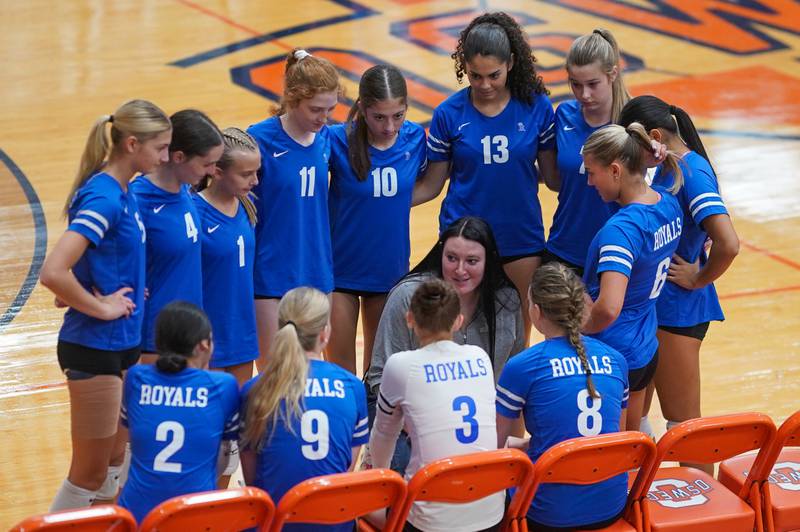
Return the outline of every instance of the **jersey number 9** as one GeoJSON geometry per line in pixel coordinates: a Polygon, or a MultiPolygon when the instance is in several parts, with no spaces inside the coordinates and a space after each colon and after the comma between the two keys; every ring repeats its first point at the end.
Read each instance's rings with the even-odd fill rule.
{"type": "Polygon", "coordinates": [[[309,410],[304,412],[301,418],[301,438],[305,443],[301,446],[301,450],[304,457],[309,460],[321,460],[327,457],[329,450],[329,422],[327,414],[323,411],[319,410],[309,410]]]}

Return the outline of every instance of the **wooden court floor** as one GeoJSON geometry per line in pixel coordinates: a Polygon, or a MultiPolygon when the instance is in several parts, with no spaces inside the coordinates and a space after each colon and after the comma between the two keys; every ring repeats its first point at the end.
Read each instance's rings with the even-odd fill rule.
{"type": "MultiPolygon", "coordinates": [[[[281,61],[288,48],[303,46],[336,62],[346,80],[349,95],[355,94],[358,77],[368,65],[389,62],[406,71],[410,86],[410,119],[427,124],[435,105],[457,87],[450,57],[459,28],[485,9],[509,11],[526,27],[554,102],[569,97],[562,61],[572,39],[599,26],[613,30],[625,54],[627,85],[634,94],[653,93],[688,110],[701,129],[743,244],[740,256],[718,285],[728,320],[712,326],[702,353],[703,401],[706,415],[749,410],[765,411],[778,422],[800,407],[800,37],[800,3],[783,0],[732,2],[717,0],[550,0],[544,1],[296,0],[292,2],[229,0],[73,0],[0,2],[0,220],[0,527],[7,527],[25,516],[45,511],[67,470],[69,453],[68,402],[54,352],[62,312],[54,308],[52,295],[36,283],[44,252],[65,229],[59,214],[91,122],[131,97],[151,99],[170,113],[188,106],[204,110],[221,126],[245,126],[264,118],[280,90],[281,61]]],[[[438,201],[415,209],[412,215],[413,261],[421,257],[435,239],[438,201]]],[[[547,224],[555,207],[555,194],[541,191],[547,224]]],[[[336,113],[343,119],[350,101],[345,98],[336,113]]]]}

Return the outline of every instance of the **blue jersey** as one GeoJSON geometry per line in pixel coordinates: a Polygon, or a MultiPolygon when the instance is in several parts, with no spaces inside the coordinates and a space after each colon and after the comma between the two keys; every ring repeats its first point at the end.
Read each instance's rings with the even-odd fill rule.
{"type": "Polygon", "coordinates": [[[94,288],[106,295],[128,286],[134,290],[126,295],[137,305],[131,316],[109,321],[93,318],[72,308],[67,309],[59,335],[59,340],[73,343],[100,350],[119,351],[135,348],[140,344],[144,306],[146,235],[134,195],[125,192],[115,178],[105,173],[98,173],[87,180],[77,191],[71,202],[68,214],[69,224],[67,230],[80,234],[89,241],[89,246],[71,270],[79,282],[90,294],[94,288]]]}
{"type": "Polygon", "coordinates": [[[119,498],[119,504],[130,510],[139,522],[159,503],[176,496],[216,489],[217,462],[221,440],[236,440],[238,433],[239,401],[237,382],[232,375],[191,368],[172,374],[160,372],[154,365],[135,365],[128,370],[125,381],[121,415],[121,423],[130,430],[131,460],[129,476],[119,498]]]}
{"type": "Polygon", "coordinates": [[[255,254],[255,242],[254,229],[243,206],[239,205],[237,213],[234,217],[227,216],[214,207],[200,195],[194,195],[194,201],[199,216],[202,245],[203,304],[213,329],[214,350],[209,364],[211,368],[226,367],[255,360],[258,355],[258,348],[254,301],[253,276],[253,266],[255,254]]]}
{"type": "Polygon", "coordinates": [[[591,134],[602,126],[594,127],[588,125],[583,117],[580,104],[574,99],[559,104],[555,114],[555,127],[557,151],[557,164],[561,182],[558,194],[558,203],[548,237],[547,248],[551,253],[572,264],[582,267],[585,263],[587,250],[592,239],[598,231],[618,208],[616,203],[607,203],[603,201],[596,189],[588,185],[582,154],[583,145],[591,134]]]}
{"type": "MultiPolygon", "coordinates": [[[[728,213],[720,194],[716,177],[708,161],[697,153],[690,151],[682,159],[682,170],[684,174],[684,185],[676,194],[683,210],[684,221],[683,230],[678,245],[677,254],[690,263],[699,259],[701,266],[705,264],[707,258],[704,249],[707,234],[702,227],[702,222],[710,216],[728,213]]],[[[681,327],[688,327],[711,321],[725,319],[713,283],[697,290],[687,290],[668,280],[657,302],[658,325],[681,327]]],[[[672,186],[674,179],[673,173],[662,174],[659,167],[654,178],[654,183],[668,188],[672,186]]]]}
{"type": "Polygon", "coordinates": [[[609,327],[593,336],[618,350],[625,356],[630,370],[642,368],[649,363],[656,351],[658,344],[656,337],[657,323],[655,308],[656,300],[664,286],[672,256],[675,252],[682,229],[683,216],[677,199],[664,189],[657,189],[661,197],[657,204],[649,205],[634,203],[623,207],[613,215],[595,237],[590,246],[585,267],[584,281],[593,300],[599,297],[601,273],[609,271],[619,272],[629,278],[622,309],[616,320],[609,327]]]}
{"type": "MultiPolygon", "coordinates": [[[[628,392],[627,365],[624,358],[618,351],[595,339],[582,337],[593,383],[600,398],[592,398],[586,388],[586,375],[575,348],[563,336],[546,340],[511,358],[503,370],[497,386],[496,410],[498,414],[515,420],[523,412],[526,429],[532,435],[528,453],[534,463],[549,447],[568,439],[617,432],[622,409],[627,407],[628,392]]],[[[611,518],[622,510],[627,496],[627,474],[622,474],[594,485],[582,486],[558,484],[541,484],[528,512],[529,517],[547,526],[562,527],[585,525],[611,518]]]]}
{"type": "Polygon", "coordinates": [[[470,101],[470,88],[465,88],[449,97],[435,109],[428,138],[428,161],[452,161],[449,187],[439,215],[440,232],[461,216],[472,215],[481,217],[490,224],[502,256],[507,257],[537,252],[544,249],[544,233],[541,208],[538,196],[538,173],[534,165],[539,151],[553,149],[555,144],[554,116],[550,100],[545,94],[534,94],[531,106],[512,97],[501,113],[493,118],[480,113],[470,101]]]}
{"type": "Polygon", "coordinates": [[[388,292],[408,270],[410,253],[409,220],[413,188],[417,178],[424,169],[427,160],[424,128],[407,120],[401,127],[394,145],[385,150],[369,147],[371,167],[364,182],[358,179],[350,166],[346,125],[331,126],[331,180],[329,204],[335,287],[344,289],[375,292],[388,292]]]}
{"type": "Polygon", "coordinates": [[[289,290],[299,286],[311,286],[329,294],[333,288],[332,254],[328,214],[328,163],[330,155],[330,137],[326,126],[317,133],[311,146],[303,146],[294,141],[284,130],[278,117],[272,117],[249,127],[248,131],[258,143],[262,162],[258,183],[253,191],[257,198],[258,222],[256,228],[256,262],[254,270],[254,287],[256,296],[282,297],[289,290]]]}
{"type": "Polygon", "coordinates": [[[145,301],[145,312],[142,336],[142,350],[147,353],[155,353],[155,320],[162,308],[172,301],[180,300],[189,302],[203,308],[202,288],[200,224],[188,185],[182,185],[180,192],[174,193],[163,190],[150,181],[147,176],[138,176],[129,186],[137,197],[148,236],[147,247],[146,285],[150,294],[145,301]]]}
{"type": "MultiPolygon", "coordinates": [[[[282,423],[275,427],[271,438],[272,427],[268,426],[265,431],[266,440],[258,454],[256,480],[256,486],[267,491],[276,503],[292,487],[309,478],[348,471],[352,461],[352,448],[368,443],[369,435],[365,390],[360,380],[350,373],[335,364],[319,360],[310,360],[304,402],[302,418],[293,420],[291,432],[282,423]]],[[[351,523],[332,527],[293,525],[287,525],[284,530],[353,530],[351,523]]],[[[258,377],[248,381],[242,389],[242,407],[245,412],[247,395],[258,377]]]]}

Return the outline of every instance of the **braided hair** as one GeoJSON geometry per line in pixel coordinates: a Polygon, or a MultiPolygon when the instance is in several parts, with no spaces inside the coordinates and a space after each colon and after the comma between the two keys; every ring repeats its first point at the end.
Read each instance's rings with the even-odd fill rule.
{"type": "Polygon", "coordinates": [[[531,302],[537,305],[545,317],[566,332],[568,340],[577,353],[586,376],[586,388],[592,398],[599,397],[591,377],[592,373],[580,332],[583,321],[585,306],[584,294],[585,290],[583,283],[571,269],[559,262],[551,262],[540,267],[536,270],[529,288],[529,295],[531,302]]]}
{"type": "MultiPolygon", "coordinates": [[[[216,165],[220,170],[225,171],[232,165],[235,159],[234,152],[259,152],[258,146],[254,138],[245,131],[237,127],[228,127],[220,132],[223,140],[224,150],[222,155],[216,165]]],[[[239,196],[239,199],[247,214],[251,224],[255,225],[257,221],[257,210],[251,198],[248,194],[247,196],[239,196]]],[[[212,176],[207,176],[195,186],[195,191],[199,192],[208,187],[212,176]]]]}
{"type": "Polygon", "coordinates": [[[495,57],[503,63],[509,63],[513,60],[513,66],[508,74],[507,85],[513,98],[529,104],[533,102],[532,94],[550,94],[536,68],[536,59],[522,29],[514,19],[504,12],[495,12],[478,16],[461,32],[456,49],[451,56],[455,62],[455,69],[458,82],[462,83],[467,67],[466,63],[478,55],[495,57]]]}

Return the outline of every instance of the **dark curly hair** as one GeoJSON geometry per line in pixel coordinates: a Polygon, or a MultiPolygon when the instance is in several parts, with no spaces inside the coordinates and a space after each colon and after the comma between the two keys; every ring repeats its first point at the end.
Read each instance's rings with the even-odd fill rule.
{"type": "Polygon", "coordinates": [[[504,12],[495,12],[478,16],[461,32],[455,52],[451,56],[455,62],[456,79],[462,84],[466,69],[466,63],[477,55],[497,57],[501,62],[509,63],[514,56],[514,64],[508,75],[507,84],[513,98],[531,104],[533,100],[532,94],[549,94],[540,75],[536,72],[536,59],[522,29],[516,21],[504,12]]]}

